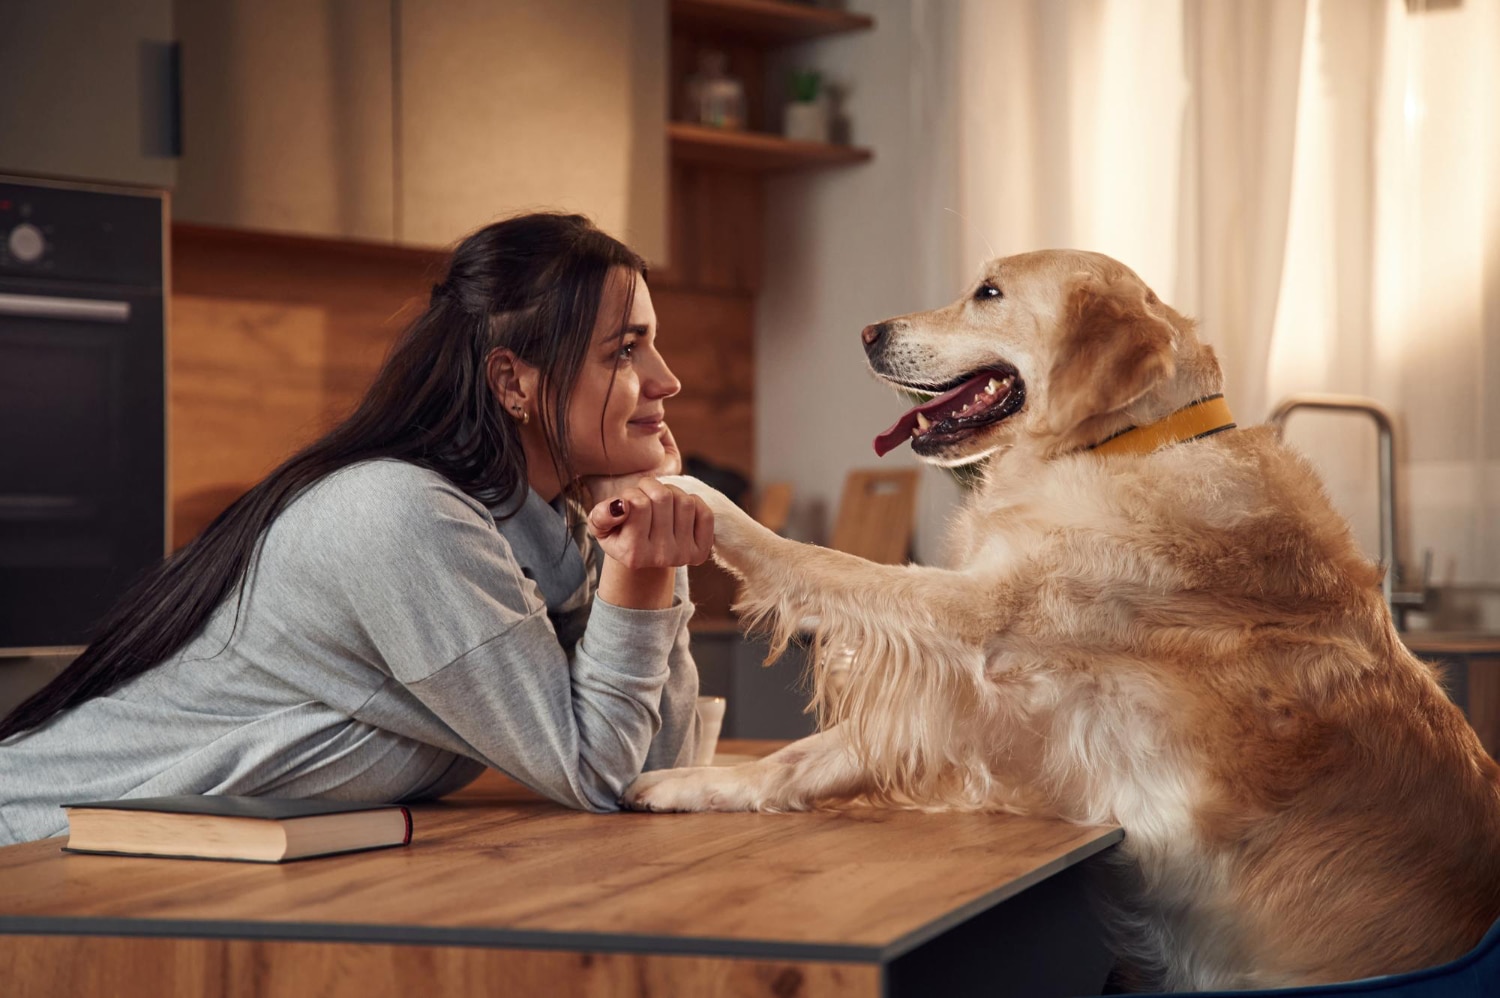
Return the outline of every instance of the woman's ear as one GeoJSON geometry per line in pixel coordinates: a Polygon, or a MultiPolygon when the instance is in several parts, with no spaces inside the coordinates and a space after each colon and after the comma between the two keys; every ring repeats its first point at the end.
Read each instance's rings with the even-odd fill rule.
{"type": "Polygon", "coordinates": [[[1105,282],[1088,276],[1072,290],[1063,316],[1064,330],[1058,344],[1049,380],[1049,422],[1057,433],[1067,433],[1093,418],[1121,411],[1176,372],[1172,351],[1173,326],[1148,310],[1149,289],[1134,281],[1105,282]]]}
{"type": "Polygon", "coordinates": [[[510,348],[496,347],[486,356],[485,371],[487,383],[505,411],[518,417],[524,412],[529,417],[536,405],[538,369],[520,359],[510,348]]]}

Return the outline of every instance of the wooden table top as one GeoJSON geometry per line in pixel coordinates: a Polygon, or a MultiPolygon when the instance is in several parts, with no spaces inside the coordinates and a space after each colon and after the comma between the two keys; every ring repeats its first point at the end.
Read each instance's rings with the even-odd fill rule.
{"type": "MultiPolygon", "coordinates": [[[[0,932],[306,939],[847,960],[890,960],[958,923],[1120,841],[1120,829],[994,814],[932,814],[867,808],[798,814],[587,814],[545,801],[497,773],[488,772],[468,788],[439,802],[413,806],[415,832],[411,846],[276,865],[66,854],[56,838],[0,849],[0,932]]],[[[780,743],[726,741],[723,752],[762,755],[780,743]]]]}

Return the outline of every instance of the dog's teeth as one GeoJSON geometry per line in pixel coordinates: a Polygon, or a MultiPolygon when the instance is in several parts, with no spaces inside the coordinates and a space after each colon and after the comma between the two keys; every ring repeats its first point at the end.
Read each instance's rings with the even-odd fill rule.
{"type": "Polygon", "coordinates": [[[974,397],[974,403],[980,403],[984,400],[985,396],[985,392],[978,392],[974,397]]]}
{"type": "Polygon", "coordinates": [[[960,413],[966,413],[970,408],[970,404],[966,404],[961,407],[960,413]]]}
{"type": "Polygon", "coordinates": [[[992,394],[998,390],[1001,386],[1001,383],[992,378],[987,384],[986,391],[992,394]]]}
{"type": "Polygon", "coordinates": [[[919,412],[917,414],[917,424],[919,431],[926,431],[931,425],[931,421],[923,414],[919,412]]]}
{"type": "Polygon", "coordinates": [[[913,427],[911,433],[911,437],[915,438],[921,434],[921,430],[917,427],[913,427]]]}

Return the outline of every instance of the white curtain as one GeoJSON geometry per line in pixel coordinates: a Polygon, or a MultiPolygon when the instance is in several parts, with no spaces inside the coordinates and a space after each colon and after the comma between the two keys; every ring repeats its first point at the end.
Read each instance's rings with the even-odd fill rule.
{"type": "MultiPolygon", "coordinates": [[[[1316,0],[1311,6],[1300,93],[1290,235],[1269,375],[1274,394],[1328,389],[1375,397],[1398,415],[1401,429],[1400,557],[1413,585],[1425,553],[1432,555],[1435,584],[1446,588],[1439,624],[1452,627],[1500,627],[1494,591],[1500,580],[1500,493],[1496,458],[1500,451],[1500,245],[1500,101],[1496,65],[1500,55],[1500,4],[1493,0],[1425,4],[1419,0],[1316,0]]],[[[1369,551],[1376,549],[1374,436],[1370,428],[1347,419],[1311,416],[1289,423],[1288,438],[1312,457],[1369,551]]]]}
{"type": "MultiPolygon", "coordinates": [[[[1411,563],[1431,549],[1438,583],[1483,586],[1500,582],[1500,400],[1500,346],[1500,70],[1500,0],[1320,0],[916,0],[913,12],[915,135],[933,151],[918,191],[919,238],[929,250],[928,289],[935,304],[953,296],[984,258],[1049,245],[1102,250],[1132,266],[1166,299],[1196,317],[1224,363],[1229,400],[1242,424],[1261,422],[1278,399],[1294,391],[1340,391],[1372,396],[1398,412],[1404,431],[1403,558],[1411,563]]],[[[1374,433],[1356,418],[1298,414],[1287,436],[1314,459],[1371,555],[1377,549],[1374,433]]]]}

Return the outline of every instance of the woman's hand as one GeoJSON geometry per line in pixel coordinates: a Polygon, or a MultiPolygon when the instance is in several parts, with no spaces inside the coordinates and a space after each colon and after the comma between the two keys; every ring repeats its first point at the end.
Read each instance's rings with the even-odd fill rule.
{"type": "Polygon", "coordinates": [[[592,505],[620,495],[647,477],[655,478],[682,473],[682,458],[670,428],[664,423],[660,438],[664,451],[664,459],[656,467],[618,476],[591,476],[580,479],[592,505]]]}
{"type": "Polygon", "coordinates": [[[678,566],[702,564],[711,554],[714,537],[714,517],[704,500],[646,476],[616,496],[597,503],[589,514],[588,525],[606,555],[597,596],[618,606],[648,609],[669,607],[672,601],[675,570],[678,566]]]}
{"type": "Polygon", "coordinates": [[[628,568],[670,568],[701,564],[711,553],[714,537],[712,512],[702,499],[647,476],[614,498],[598,503],[588,515],[589,528],[607,555],[628,568]]]}

